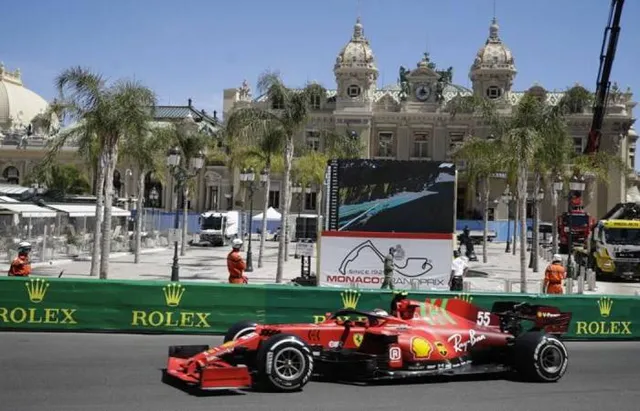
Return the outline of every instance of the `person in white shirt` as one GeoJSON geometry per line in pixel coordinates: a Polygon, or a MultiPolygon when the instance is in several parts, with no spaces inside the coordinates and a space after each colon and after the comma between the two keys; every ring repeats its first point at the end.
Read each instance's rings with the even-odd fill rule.
{"type": "Polygon", "coordinates": [[[469,269],[468,258],[464,256],[461,256],[459,251],[454,250],[454,259],[452,263],[450,280],[449,281],[450,291],[463,291],[463,279],[469,269]]]}

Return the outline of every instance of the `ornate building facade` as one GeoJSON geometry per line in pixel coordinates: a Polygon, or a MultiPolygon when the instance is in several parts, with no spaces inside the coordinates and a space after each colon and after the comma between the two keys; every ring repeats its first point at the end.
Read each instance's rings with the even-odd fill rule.
{"type": "MultiPolygon", "coordinates": [[[[319,130],[330,128],[339,132],[354,131],[364,143],[364,157],[422,161],[450,161],[452,151],[470,135],[485,136],[490,132],[481,117],[460,113],[452,116],[447,103],[455,98],[474,94],[494,101],[506,116],[526,92],[537,93],[549,104],[557,104],[564,93],[546,90],[541,85],[534,85],[524,92],[511,89],[517,72],[514,56],[500,36],[498,24],[495,20],[490,25],[487,39],[473,59],[469,73],[472,89],[451,84],[451,69],[440,70],[424,55],[413,69],[401,67],[399,84],[377,88],[379,72],[372,47],[365,35],[363,25],[357,20],[351,38],[339,52],[333,67],[336,88],[327,91],[327,98],[312,102],[312,111],[308,125],[297,138],[299,144],[314,150],[323,150],[324,146],[319,130]]],[[[20,70],[9,71],[0,63],[0,177],[5,188],[7,184],[20,184],[44,155],[49,131],[58,129],[57,119],[43,119],[48,102],[24,87],[20,70]]],[[[241,188],[238,170],[232,173],[223,162],[210,161],[198,177],[197,196],[189,201],[191,211],[224,210],[246,206],[246,191],[241,188]]],[[[635,103],[629,90],[622,92],[614,86],[610,94],[601,149],[617,154],[633,168],[637,135],[632,126],[635,103]]],[[[635,176],[624,176],[612,169],[609,185],[589,181],[585,202],[590,213],[599,217],[620,201],[626,201],[627,189],[636,184],[635,176]]],[[[219,125],[216,112],[211,115],[194,107],[190,101],[185,106],[160,106],[156,108],[155,120],[159,122],[195,121],[202,127],[213,130],[219,125]]],[[[168,210],[175,205],[172,180],[168,175],[163,178],[149,174],[144,195],[146,206],[168,210]]],[[[277,108],[263,96],[253,97],[246,81],[241,87],[224,90],[223,110],[225,119],[232,110],[249,106],[277,108]]],[[[138,196],[136,185],[138,171],[135,165],[122,162],[117,168],[114,184],[118,195],[125,199],[138,196]]],[[[470,191],[461,172],[457,202],[458,219],[481,218],[481,207],[475,193],[470,191]]],[[[591,107],[583,107],[569,117],[569,125],[577,152],[584,148],[592,116],[591,107]]],[[[505,189],[505,181],[496,178],[492,185],[490,213],[492,219],[507,219],[507,206],[500,198],[505,189]]],[[[316,193],[310,189],[293,195],[292,212],[316,214],[316,193]]],[[[277,209],[282,208],[281,183],[274,175],[268,197],[269,205],[277,209]]],[[[71,144],[60,151],[61,161],[86,166],[76,154],[77,148],[71,144]]],[[[551,217],[550,195],[546,195],[542,209],[542,219],[549,221],[551,217]]],[[[258,186],[254,199],[254,209],[261,210],[264,194],[258,186]]]]}
{"type": "MultiPolygon", "coordinates": [[[[451,116],[447,103],[457,97],[475,95],[495,101],[501,114],[508,115],[525,93],[535,93],[552,105],[557,104],[565,93],[547,90],[536,84],[524,92],[511,89],[517,72],[514,56],[500,36],[499,27],[495,19],[491,22],[487,39],[472,62],[469,73],[472,84],[471,89],[451,84],[451,68],[439,71],[426,53],[414,69],[400,68],[400,84],[377,88],[378,71],[374,52],[364,33],[363,26],[358,18],[351,38],[338,54],[333,68],[337,88],[327,92],[326,100],[312,102],[312,113],[308,125],[298,138],[299,142],[314,150],[323,150],[323,143],[317,130],[329,128],[339,131],[355,131],[365,145],[364,157],[421,161],[427,160],[442,161],[450,160],[453,150],[471,135],[486,137],[489,132],[487,125],[479,116],[461,113],[451,116]]],[[[604,125],[601,149],[619,155],[633,169],[637,136],[633,126],[633,109],[636,105],[629,90],[623,92],[614,85],[610,94],[607,114],[604,125]]],[[[587,210],[594,216],[600,216],[619,202],[626,201],[628,187],[635,185],[636,177],[624,175],[612,169],[609,184],[601,184],[589,179],[584,197],[587,210]]],[[[225,119],[232,110],[250,105],[266,108],[277,108],[262,95],[252,99],[246,83],[241,88],[224,90],[224,110],[225,119]]],[[[584,149],[592,117],[591,107],[581,107],[569,117],[568,122],[576,151],[580,152],[584,149]]],[[[475,193],[469,191],[462,172],[458,188],[457,211],[458,219],[481,218],[481,207],[475,193]]],[[[501,198],[506,186],[505,180],[498,177],[492,183],[490,214],[492,219],[506,219],[508,210],[501,198]]],[[[302,207],[304,212],[315,212],[315,193],[305,193],[302,207]]],[[[280,198],[279,182],[274,183],[269,196],[271,205],[278,209],[280,198]]],[[[551,195],[547,192],[541,212],[543,220],[551,220],[551,195]]],[[[295,213],[296,202],[295,193],[292,205],[295,213]]],[[[461,163],[458,167],[463,172],[465,166],[461,163]]],[[[559,207],[567,202],[560,200],[559,207]]]]}

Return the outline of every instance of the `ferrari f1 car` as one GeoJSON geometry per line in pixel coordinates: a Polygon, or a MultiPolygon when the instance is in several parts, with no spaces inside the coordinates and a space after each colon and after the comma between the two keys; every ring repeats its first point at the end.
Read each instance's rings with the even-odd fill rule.
{"type": "Polygon", "coordinates": [[[488,312],[462,299],[416,301],[408,299],[405,292],[394,296],[389,313],[379,309],[369,312],[352,309],[343,309],[328,315],[325,321],[315,324],[295,324],[263,325],[250,322],[242,322],[230,327],[221,346],[169,346],[167,375],[204,390],[254,388],[286,392],[300,390],[314,376],[337,381],[363,382],[384,379],[395,379],[444,374],[465,374],[515,372],[528,381],[556,382],[565,374],[568,362],[567,350],[558,337],[567,331],[572,315],[555,307],[513,302],[496,302],[488,312]]]}

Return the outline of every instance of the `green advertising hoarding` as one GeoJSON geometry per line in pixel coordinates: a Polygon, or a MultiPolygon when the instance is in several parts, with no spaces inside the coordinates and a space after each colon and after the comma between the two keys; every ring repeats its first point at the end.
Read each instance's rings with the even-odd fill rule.
{"type": "MultiPolygon", "coordinates": [[[[233,323],[243,320],[252,320],[262,323],[303,323],[323,321],[327,313],[346,308],[368,311],[379,308],[389,311],[393,293],[389,291],[342,289],[338,288],[217,284],[196,282],[171,283],[167,282],[54,279],[45,278],[0,278],[0,330],[101,331],[140,333],[224,333],[233,323]]],[[[463,299],[488,310],[497,301],[525,301],[530,303],[555,306],[573,315],[567,338],[588,340],[597,339],[629,339],[640,338],[640,330],[636,324],[640,319],[640,297],[601,295],[560,296],[474,293],[470,294],[409,292],[409,298],[427,302],[436,302],[444,308],[450,299],[463,299]]]]}
{"type": "Polygon", "coordinates": [[[238,291],[238,287],[225,284],[214,286],[198,283],[185,283],[83,280],[35,278],[0,278],[0,328],[9,329],[40,330],[111,331],[151,333],[211,333],[224,331],[232,324],[247,317],[259,318],[263,315],[255,307],[264,306],[265,290],[257,286],[238,291]]]}

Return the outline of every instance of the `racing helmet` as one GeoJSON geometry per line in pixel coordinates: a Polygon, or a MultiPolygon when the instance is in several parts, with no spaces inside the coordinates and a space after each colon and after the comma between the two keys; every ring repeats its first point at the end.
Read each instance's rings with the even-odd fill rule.
{"type": "Polygon", "coordinates": [[[232,241],[232,248],[235,249],[239,249],[242,247],[243,243],[243,242],[241,239],[237,238],[232,241]]]}
{"type": "Polygon", "coordinates": [[[23,241],[18,244],[18,252],[21,253],[28,253],[30,252],[32,247],[30,243],[26,241],[23,241]]]}
{"type": "Polygon", "coordinates": [[[379,308],[375,308],[371,313],[378,316],[388,316],[389,314],[384,310],[379,308]]]}

